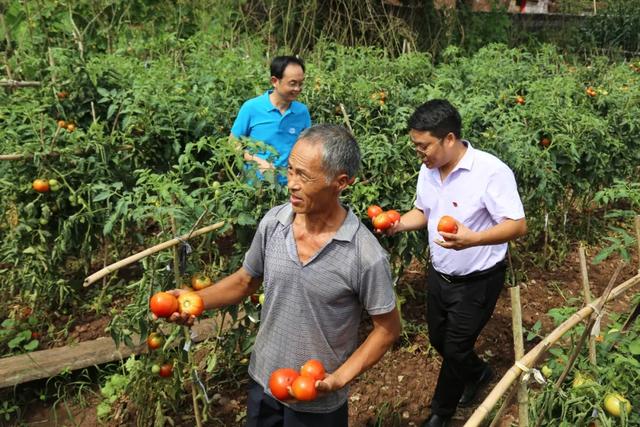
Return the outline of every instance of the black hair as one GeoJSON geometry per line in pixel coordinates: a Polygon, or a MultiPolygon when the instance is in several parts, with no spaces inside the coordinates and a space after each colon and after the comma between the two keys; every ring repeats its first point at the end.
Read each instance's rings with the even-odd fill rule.
{"type": "Polygon", "coordinates": [[[462,137],[461,130],[461,117],[458,111],[449,101],[442,99],[435,99],[426,102],[418,107],[409,119],[408,124],[410,129],[421,131],[427,131],[437,138],[444,138],[449,132],[453,133],[458,140],[462,137]]]}
{"type": "Polygon", "coordinates": [[[300,66],[304,72],[305,70],[304,61],[300,58],[296,56],[278,56],[273,58],[271,62],[270,68],[271,76],[281,79],[287,66],[291,64],[296,64],[300,66]]]}

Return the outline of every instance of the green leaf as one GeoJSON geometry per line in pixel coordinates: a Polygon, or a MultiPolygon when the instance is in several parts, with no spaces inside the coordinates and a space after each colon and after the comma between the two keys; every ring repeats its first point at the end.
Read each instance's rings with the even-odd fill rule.
{"type": "Polygon", "coordinates": [[[640,355],[640,339],[637,339],[635,340],[629,344],[629,351],[634,355],[640,355]]]}
{"type": "Polygon", "coordinates": [[[243,212],[238,215],[237,222],[240,225],[255,225],[256,221],[254,217],[245,212],[243,212]]]}
{"type": "Polygon", "coordinates": [[[28,351],[33,351],[37,349],[39,344],[39,341],[37,340],[33,340],[28,343],[29,344],[24,345],[24,347],[23,348],[28,351]]]}

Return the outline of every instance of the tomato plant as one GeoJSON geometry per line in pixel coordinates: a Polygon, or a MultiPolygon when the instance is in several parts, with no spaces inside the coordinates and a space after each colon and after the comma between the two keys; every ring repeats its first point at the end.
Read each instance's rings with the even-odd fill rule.
{"type": "Polygon", "coordinates": [[[169,317],[174,313],[178,311],[179,305],[178,299],[173,295],[169,293],[165,292],[158,292],[150,298],[149,306],[153,314],[154,314],[158,317],[169,317]]]}
{"type": "Polygon", "coordinates": [[[286,400],[292,398],[288,390],[288,389],[292,384],[299,376],[298,372],[290,368],[281,368],[274,371],[271,375],[269,381],[269,388],[274,397],[280,400],[286,400]]]}

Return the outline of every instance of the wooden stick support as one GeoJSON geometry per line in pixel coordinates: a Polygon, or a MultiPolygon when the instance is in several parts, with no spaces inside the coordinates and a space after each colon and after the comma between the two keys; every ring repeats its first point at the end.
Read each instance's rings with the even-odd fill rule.
{"type": "Polygon", "coordinates": [[[635,216],[635,221],[636,239],[637,247],[638,253],[637,251],[638,257],[638,272],[640,275],[640,215],[635,216]]]}
{"type": "Polygon", "coordinates": [[[351,133],[353,133],[353,129],[351,125],[350,120],[343,103],[340,103],[339,106],[343,116],[345,123],[349,129],[351,133]]]}
{"type": "Polygon", "coordinates": [[[33,81],[20,81],[9,79],[7,80],[0,80],[0,87],[10,87],[14,88],[27,87],[37,87],[41,86],[41,82],[33,81]]]}
{"type": "MultiPolygon", "coordinates": [[[[524,343],[522,325],[522,315],[520,293],[520,288],[517,286],[513,286],[509,288],[511,297],[512,317],[512,325],[514,344],[515,359],[518,360],[524,356],[524,343]]],[[[528,397],[526,384],[522,381],[518,381],[517,389],[518,397],[519,426],[526,427],[529,425],[528,418],[528,397]]]]}
{"type": "MultiPolygon", "coordinates": [[[[523,357],[519,361],[520,364],[529,368],[533,366],[539,357],[551,347],[555,343],[568,331],[594,312],[593,305],[598,304],[604,298],[600,297],[593,302],[590,306],[586,306],[574,314],[555,329],[544,339],[523,357]]],[[[474,412],[464,425],[466,427],[476,427],[480,425],[485,418],[491,411],[499,399],[520,376],[522,369],[514,364],[505,374],[494,388],[480,405],[474,412]]],[[[612,290],[606,301],[609,301],[617,298],[626,291],[640,282],[640,273],[624,282],[612,290]]]]}
{"type": "MultiPolygon", "coordinates": [[[[583,289],[583,295],[585,306],[591,303],[592,298],[589,281],[586,260],[586,254],[584,246],[581,241],[579,248],[579,255],[583,289]]],[[[596,366],[596,345],[594,337],[589,337],[589,359],[592,365],[596,366]]]]}
{"type": "Polygon", "coordinates": [[[178,244],[182,241],[213,231],[222,227],[225,223],[223,220],[212,225],[207,226],[188,234],[170,240],[147,249],[110,265],[87,277],[84,281],[83,286],[87,287],[99,280],[103,277],[124,267],[140,260],[141,259],[158,252],[172,247],[178,244]]]}

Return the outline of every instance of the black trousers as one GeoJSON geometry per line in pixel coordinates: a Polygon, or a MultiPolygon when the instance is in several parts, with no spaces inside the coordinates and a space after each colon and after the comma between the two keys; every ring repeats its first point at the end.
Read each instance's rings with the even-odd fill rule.
{"type": "Polygon", "coordinates": [[[265,393],[261,385],[251,379],[248,386],[247,415],[247,420],[246,427],[348,427],[348,404],[346,403],[336,410],[328,413],[313,413],[294,411],[269,395],[265,393]]]}
{"type": "Polygon", "coordinates": [[[500,263],[478,278],[469,278],[459,282],[454,278],[442,276],[431,266],[428,273],[427,319],[431,344],[443,358],[436,388],[431,404],[431,412],[446,417],[453,416],[466,384],[476,382],[487,364],[479,358],[474,350],[475,343],[481,331],[491,317],[505,280],[505,263],[500,263]]]}

